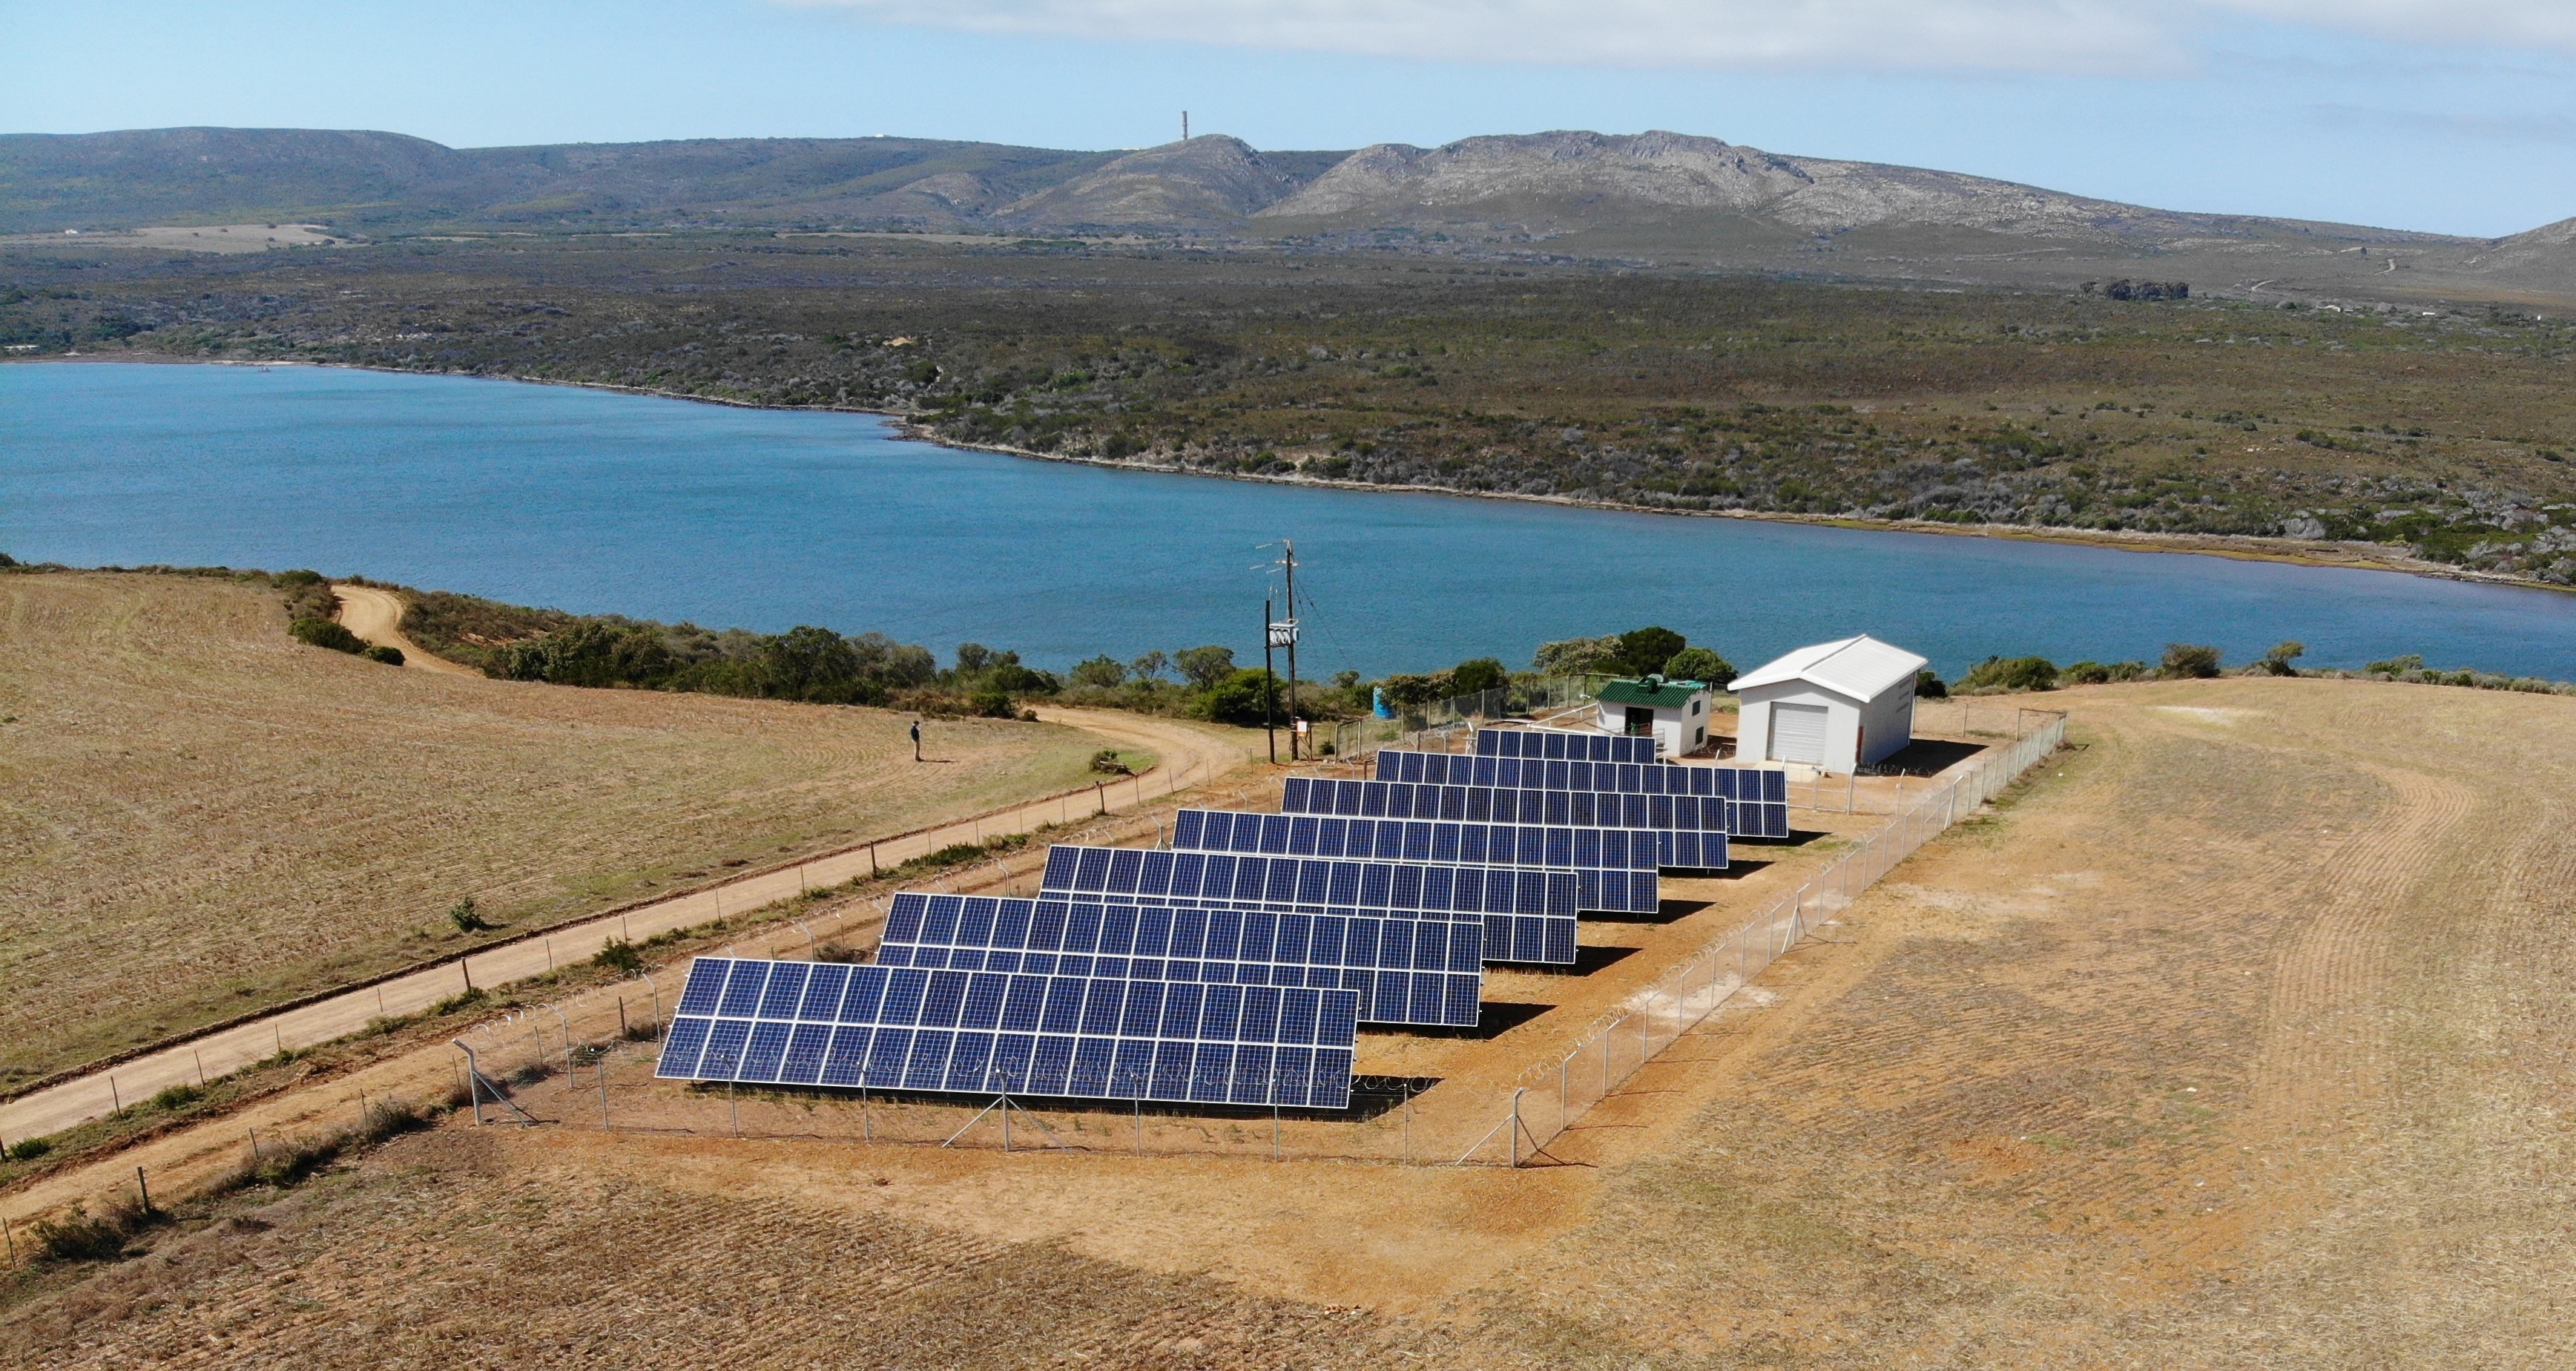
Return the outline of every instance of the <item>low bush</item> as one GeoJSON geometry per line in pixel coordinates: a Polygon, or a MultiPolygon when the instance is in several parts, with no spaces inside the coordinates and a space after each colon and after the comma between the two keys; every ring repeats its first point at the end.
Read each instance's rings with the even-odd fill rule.
{"type": "Polygon", "coordinates": [[[40,1219],[29,1225],[40,1261],[62,1262],[114,1260],[122,1256],[129,1241],[139,1233],[167,1219],[161,1211],[145,1209],[139,1200],[120,1200],[93,1217],[83,1205],[75,1204],[61,1220],[40,1219]]]}
{"type": "Polygon", "coordinates": [[[2056,666],[2045,657],[2031,656],[2008,658],[1991,656],[1974,667],[1957,682],[1957,690],[1964,693],[2049,690],[2055,688],[2060,674],[2056,666]]]}
{"type": "Polygon", "coordinates": [[[644,962],[643,954],[630,940],[621,937],[608,939],[592,959],[593,965],[631,975],[640,970],[644,962]]]}
{"type": "Polygon", "coordinates": [[[318,617],[302,617],[292,621],[289,632],[293,637],[310,645],[353,654],[363,654],[368,645],[344,626],[334,620],[318,617]]]}
{"type": "Polygon", "coordinates": [[[2203,679],[2217,677],[2221,668],[2221,655],[2217,647],[2177,642],[2167,645],[2159,675],[2166,679],[2203,679]]]}
{"type": "Polygon", "coordinates": [[[399,666],[404,664],[405,658],[400,649],[387,645],[369,645],[361,654],[370,660],[390,665],[399,666]]]}

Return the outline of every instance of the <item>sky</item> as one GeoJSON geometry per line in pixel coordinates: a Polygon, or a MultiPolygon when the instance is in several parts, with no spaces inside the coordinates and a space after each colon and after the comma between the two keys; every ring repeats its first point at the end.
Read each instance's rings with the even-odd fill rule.
{"type": "Polygon", "coordinates": [[[1677,130],[1781,152],[1938,167],[2170,209],[2276,215],[2496,237],[2576,215],[2576,0],[1277,0],[442,0],[436,5],[350,1],[0,0],[0,132],[61,133],[185,125],[383,128],[458,146],[730,136],[918,136],[1079,148],[1141,147],[1175,138],[1185,108],[1194,133],[1231,133],[1262,149],[1343,148],[1552,129],[1677,130]]]}

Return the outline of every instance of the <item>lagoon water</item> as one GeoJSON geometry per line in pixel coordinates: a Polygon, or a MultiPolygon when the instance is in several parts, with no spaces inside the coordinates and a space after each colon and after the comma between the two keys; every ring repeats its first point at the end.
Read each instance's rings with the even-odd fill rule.
{"type": "Polygon", "coordinates": [[[961,639],[1017,649],[1039,666],[1217,642],[1254,656],[1277,541],[1296,540],[1309,673],[1429,670],[1490,653],[1518,667],[1540,641],[1662,623],[1746,666],[1800,643],[1867,631],[1925,652],[1946,675],[1992,653],[2152,661],[2170,640],[2216,643],[2235,662],[2289,637],[2308,644],[2307,664],[2348,666],[2413,651],[2438,664],[2576,679],[2576,596],[2376,573],[2011,541],[1634,514],[1433,495],[1308,489],[1047,463],[902,441],[871,416],[755,411],[514,382],[318,369],[74,363],[0,365],[0,550],[27,561],[313,568],[568,609],[774,631],[806,622],[930,643],[945,657],[961,639]]]}

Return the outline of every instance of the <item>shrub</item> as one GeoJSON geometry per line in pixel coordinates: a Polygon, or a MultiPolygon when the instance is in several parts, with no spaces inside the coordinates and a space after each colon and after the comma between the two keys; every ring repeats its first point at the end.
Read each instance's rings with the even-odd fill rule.
{"type": "Polygon", "coordinates": [[[1205,716],[1213,721],[1244,726],[1261,726],[1267,721],[1285,722],[1279,678],[1259,669],[1245,669],[1235,672],[1208,690],[1203,705],[1205,716]]]}
{"type": "Polygon", "coordinates": [[[1216,645],[1179,650],[1173,657],[1174,664],[1191,684],[1203,690],[1215,688],[1235,672],[1234,655],[1230,648],[1216,645]]]}
{"type": "Polygon", "coordinates": [[[1128,666],[1105,654],[1075,664],[1070,673],[1070,681],[1077,686],[1102,689],[1114,688],[1124,683],[1128,676],[1128,666]]]}
{"type": "Polygon", "coordinates": [[[469,896],[456,902],[448,911],[448,917],[460,933],[469,933],[487,930],[492,927],[479,913],[475,900],[469,896]]]}
{"type": "Polygon", "coordinates": [[[1918,698],[1947,698],[1950,689],[1932,670],[1926,668],[1918,671],[1915,690],[1918,698]]]}
{"type": "Polygon", "coordinates": [[[1665,663],[1689,645],[1683,635],[1659,626],[1650,626],[1619,634],[1619,658],[1616,669],[1633,677],[1660,671],[1665,663]]]}
{"type": "Polygon", "coordinates": [[[640,970],[645,958],[630,940],[621,937],[608,939],[592,959],[593,965],[631,975],[640,970]]]}
{"type": "Polygon", "coordinates": [[[1588,637],[1543,643],[1534,654],[1533,666],[1536,671],[1550,676],[1577,675],[1614,670],[1621,653],[1620,639],[1616,636],[1588,637]]]}
{"type": "Polygon", "coordinates": [[[969,705],[973,713],[981,717],[1008,719],[1019,718],[1019,711],[1012,697],[1003,691],[987,690],[971,695],[969,705]]]}
{"type": "Polygon", "coordinates": [[[145,1210],[138,1201],[125,1200],[114,1203],[95,1218],[76,1202],[60,1221],[40,1219],[29,1225],[40,1259],[57,1262],[113,1260],[121,1256],[130,1237],[161,1220],[159,1212],[145,1210]]]}
{"type": "Polygon", "coordinates": [[[150,1107],[163,1111],[173,1111],[195,1102],[201,1097],[201,1093],[196,1087],[183,1083],[166,1087],[152,1096],[148,1102],[150,1107]]]}
{"type": "Polygon", "coordinates": [[[2221,665],[2220,651],[2212,646],[2173,642],[2166,647],[2159,675],[2167,679],[2202,679],[2218,676],[2221,665]]]}
{"type": "Polygon", "coordinates": [[[2365,673],[2398,676],[2424,670],[2424,658],[2419,654],[2407,654],[2393,659],[2368,663],[2365,668],[2365,673]]]}
{"type": "Polygon", "coordinates": [[[310,645],[353,654],[363,653],[368,645],[343,625],[327,618],[303,617],[292,621],[290,632],[293,637],[310,645]]]}
{"type": "Polygon", "coordinates": [[[1481,694],[1488,691],[1501,689],[1508,685],[1508,674],[1499,659],[1488,657],[1464,662],[1450,672],[1452,692],[1457,695],[1481,694]]]}
{"type": "Polygon", "coordinates": [[[2048,690],[2055,688],[2060,673],[2053,663],[2044,657],[2032,656],[2009,658],[1991,656],[1970,670],[1958,683],[1959,690],[1971,692],[2048,690]]]}
{"type": "Polygon", "coordinates": [[[1672,655],[1662,666],[1661,671],[1668,679],[1698,681],[1722,690],[1729,686],[1738,674],[1731,664],[1714,650],[1704,647],[1688,647],[1672,655]]]}
{"type": "Polygon", "coordinates": [[[7,1145],[6,1154],[8,1159],[18,1161],[32,1161],[47,1155],[53,1148],[52,1140],[44,1137],[28,1137],[7,1145]]]}
{"type": "Polygon", "coordinates": [[[405,657],[401,650],[388,645],[369,645],[361,654],[370,660],[399,667],[405,663],[405,657]]]}
{"type": "Polygon", "coordinates": [[[1089,763],[1089,769],[1096,773],[1125,776],[1134,774],[1132,768],[1128,766],[1115,749],[1104,749],[1094,754],[1089,763]]]}
{"type": "Polygon", "coordinates": [[[2258,670],[2274,676],[2294,676],[2298,673],[2293,661],[2304,654],[2304,644],[2295,640],[2285,640],[2268,651],[2255,665],[2258,670]]]}

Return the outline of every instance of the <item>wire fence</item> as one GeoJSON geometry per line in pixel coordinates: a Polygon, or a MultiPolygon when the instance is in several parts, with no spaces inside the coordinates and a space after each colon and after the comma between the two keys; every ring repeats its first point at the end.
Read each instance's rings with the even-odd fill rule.
{"type": "Polygon", "coordinates": [[[1429,703],[1394,706],[1395,718],[1370,717],[1337,723],[1331,743],[1335,757],[1359,759],[1389,746],[1415,750],[1454,750],[1453,739],[1477,725],[1504,719],[1557,716],[1593,701],[1601,676],[1540,677],[1482,692],[1429,703]]]}
{"type": "MultiPolygon", "coordinates": [[[[1908,855],[2011,783],[2063,743],[2063,716],[2024,711],[2026,730],[2007,747],[1928,787],[1899,813],[1724,937],[1702,947],[1583,1034],[1574,1050],[1509,1075],[1508,1060],[1462,1079],[1362,1077],[1346,1110],[1318,1111],[984,1096],[751,1084],[710,1085],[658,1080],[652,1073],[674,986],[640,978],[617,989],[514,1010],[459,1037],[458,1081],[487,1120],[628,1133],[787,1139],[868,1144],[1237,1156],[1248,1159],[1369,1161],[1396,1164],[1527,1165],[1577,1120],[1908,855]]],[[[745,932],[734,955],[848,957],[822,929],[791,921],[745,932]]],[[[850,910],[833,923],[874,916],[850,910]]]]}
{"type": "Polygon", "coordinates": [[[1528,1160],[1670,1045],[1722,1006],[1817,925],[1842,910],[1901,861],[1980,806],[2064,744],[2065,717],[2054,712],[2021,710],[2015,722],[2029,726],[2007,747],[1926,792],[1809,879],[1727,935],[1703,947],[1630,1000],[1619,1013],[1588,1032],[1576,1048],[1557,1061],[1534,1066],[1517,1081],[1506,1114],[1459,1160],[1500,1159],[1517,1166],[1528,1160]]]}

